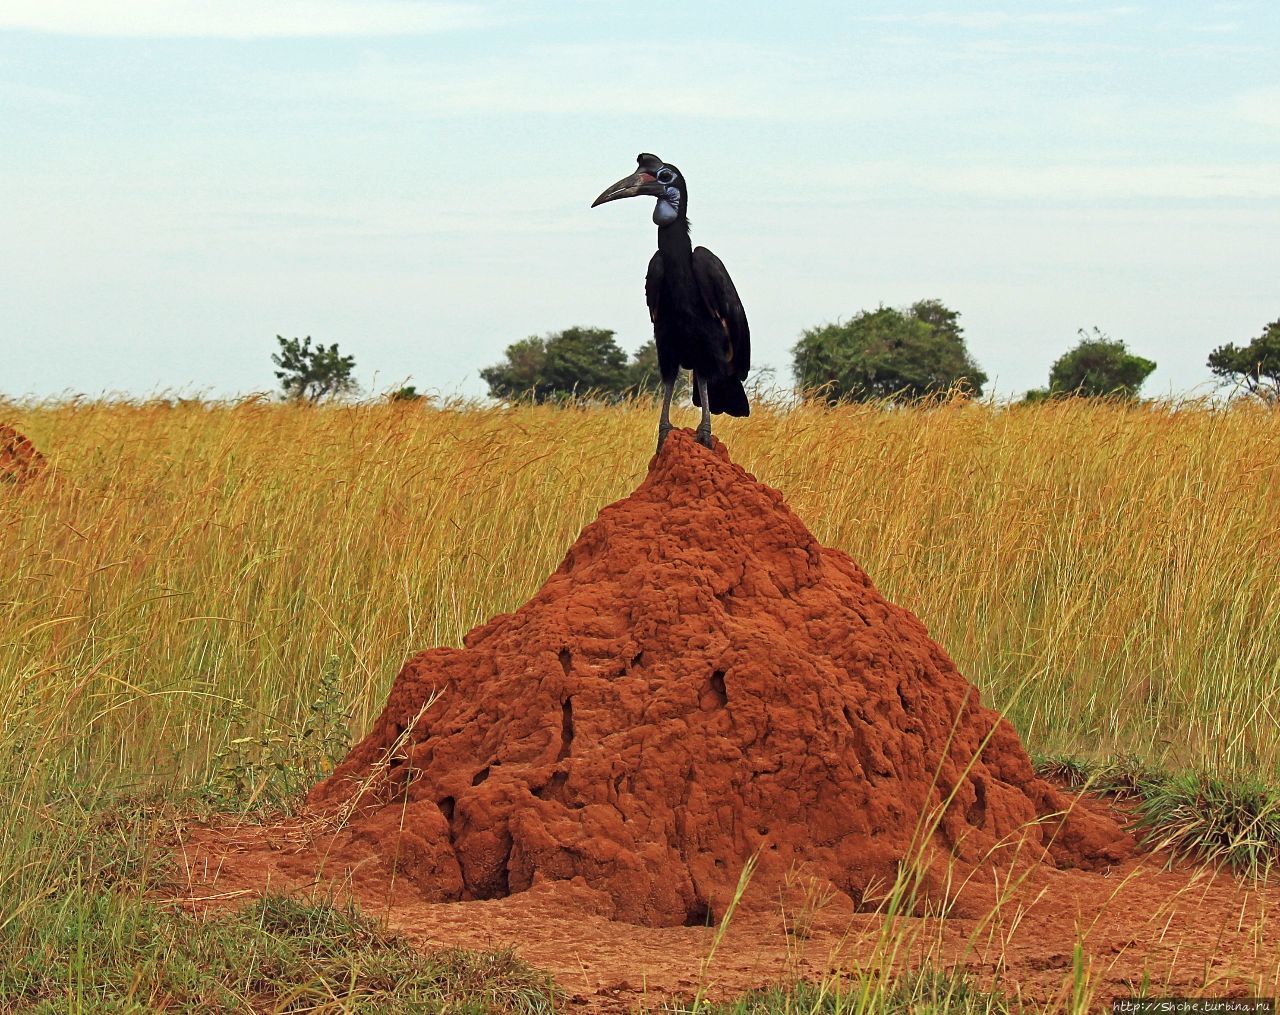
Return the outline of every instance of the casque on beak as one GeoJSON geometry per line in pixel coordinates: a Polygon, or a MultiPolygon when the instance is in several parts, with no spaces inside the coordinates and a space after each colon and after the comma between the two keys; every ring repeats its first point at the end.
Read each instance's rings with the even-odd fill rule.
{"type": "Polygon", "coordinates": [[[666,189],[663,184],[658,183],[654,175],[647,172],[641,171],[619,181],[607,188],[592,202],[592,208],[616,199],[638,196],[660,196],[666,189]]]}

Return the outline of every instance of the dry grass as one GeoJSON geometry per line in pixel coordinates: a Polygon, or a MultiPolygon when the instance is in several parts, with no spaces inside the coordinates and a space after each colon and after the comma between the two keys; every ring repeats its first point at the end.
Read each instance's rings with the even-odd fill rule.
{"type": "MultiPolygon", "coordinates": [[[[555,567],[584,524],[643,478],[657,417],[651,405],[579,410],[371,405],[316,410],[255,402],[226,406],[83,403],[0,408],[51,459],[51,475],[25,490],[0,487],[0,792],[9,803],[0,826],[0,931],[22,925],[50,898],[72,889],[78,830],[57,848],[47,845],[51,813],[93,813],[95,798],[123,787],[171,796],[208,783],[240,734],[298,744],[320,728],[327,744],[333,678],[357,736],[370,725],[400,664],[413,649],[458,642],[473,625],[522,603],[555,567]],[[46,807],[74,796],[75,807],[46,807]]],[[[1133,757],[1134,763],[1277,781],[1280,767],[1280,415],[1245,406],[1130,406],[1069,401],[1008,409],[959,404],[901,412],[868,407],[761,409],[749,420],[717,423],[736,460],[780,490],[822,541],[850,552],[890,598],[917,611],[990,703],[1007,709],[1030,747],[1044,754],[1133,757]]]]}
{"type": "MultiPolygon", "coordinates": [[[[358,730],[366,729],[402,659],[415,648],[458,642],[469,627],[522,603],[552,570],[585,522],[641,480],[655,425],[650,406],[585,410],[453,410],[377,405],[317,410],[258,403],[221,407],[81,403],[4,411],[51,457],[57,481],[0,500],[0,704],[6,743],[24,743],[24,773],[55,768],[80,779],[159,772],[183,785],[200,780],[226,736],[231,702],[241,698],[278,730],[301,722],[322,672],[336,666],[358,730]]],[[[1250,408],[1136,408],[1071,401],[1001,411],[977,405],[890,412],[863,407],[766,411],[718,426],[738,462],[781,490],[819,538],[860,560],[886,595],[918,612],[991,703],[1007,707],[1029,745],[1046,752],[1132,753],[1153,764],[1249,773],[1274,780],[1280,756],[1280,417],[1250,408]]]]}

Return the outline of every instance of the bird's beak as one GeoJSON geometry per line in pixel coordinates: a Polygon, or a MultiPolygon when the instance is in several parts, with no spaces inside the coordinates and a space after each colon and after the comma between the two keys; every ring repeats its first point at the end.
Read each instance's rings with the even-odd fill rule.
{"type": "Polygon", "coordinates": [[[598,196],[592,204],[592,208],[616,199],[638,196],[657,196],[663,193],[665,188],[662,184],[658,183],[652,174],[645,172],[639,172],[613,184],[598,196]]]}

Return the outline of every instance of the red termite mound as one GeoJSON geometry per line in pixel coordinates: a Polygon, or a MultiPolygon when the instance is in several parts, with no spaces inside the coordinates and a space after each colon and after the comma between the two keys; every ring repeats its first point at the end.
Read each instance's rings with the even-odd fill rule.
{"type": "Polygon", "coordinates": [[[350,814],[347,832],[437,900],[492,898],[523,891],[541,879],[586,879],[619,920],[656,925],[699,923],[722,912],[747,857],[761,851],[760,877],[798,865],[861,903],[893,879],[923,815],[947,803],[930,842],[932,852],[972,868],[1003,844],[1020,843],[1024,855],[1063,866],[1095,866],[1124,858],[1132,843],[1110,819],[1038,780],[1014,729],[979,698],[914,615],[886,601],[848,555],[819,545],[777,492],[730,462],[722,445],[710,452],[677,430],[635,493],[607,507],[585,528],[557,570],[525,605],[468,633],[462,649],[435,648],[406,663],[373,730],[308,798],[312,809],[350,814]]]}
{"type": "Polygon", "coordinates": [[[26,437],[8,425],[0,424],[0,482],[22,485],[32,480],[42,472],[46,463],[44,457],[26,437]]]}

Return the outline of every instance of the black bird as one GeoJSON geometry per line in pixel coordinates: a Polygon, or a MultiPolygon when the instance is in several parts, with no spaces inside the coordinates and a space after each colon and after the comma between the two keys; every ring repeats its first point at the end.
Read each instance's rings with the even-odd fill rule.
{"type": "Polygon", "coordinates": [[[693,372],[692,403],[702,408],[702,419],[695,433],[700,444],[711,448],[711,413],[746,417],[750,410],[743,384],[750,367],[750,334],[745,312],[733,283],[721,260],[705,247],[691,247],[687,214],[688,190],[681,171],[652,154],[642,153],[637,157],[638,171],[606,189],[593,203],[592,207],[621,198],[649,195],[657,199],[652,219],[658,227],[658,247],[649,264],[645,286],[664,392],[658,435],[659,452],[671,428],[669,413],[675,381],[681,367],[693,372]]]}

